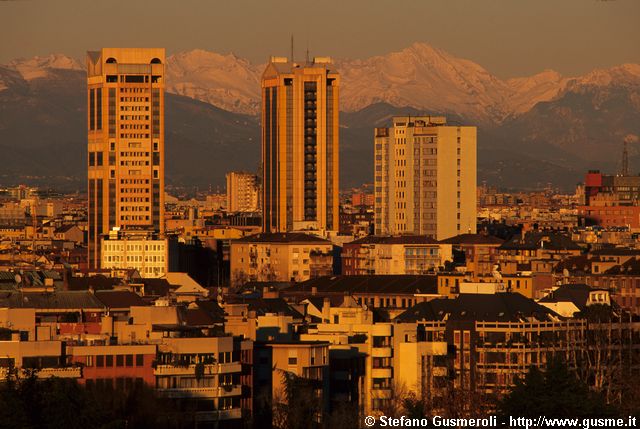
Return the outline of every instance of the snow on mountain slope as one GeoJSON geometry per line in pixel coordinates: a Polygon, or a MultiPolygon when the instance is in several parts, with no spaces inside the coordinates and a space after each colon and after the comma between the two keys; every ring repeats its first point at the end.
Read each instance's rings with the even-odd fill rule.
{"type": "Polygon", "coordinates": [[[41,57],[37,56],[29,59],[16,59],[10,62],[5,67],[18,71],[25,80],[34,80],[32,79],[47,77],[49,69],[82,70],[83,66],[79,62],[72,58],[63,54],[52,54],[45,57],[41,57]]]}
{"type": "Polygon", "coordinates": [[[470,61],[456,58],[445,52],[423,43],[416,43],[402,51],[363,60],[349,61],[340,61],[336,65],[342,76],[342,109],[346,111],[356,111],[376,102],[385,102],[398,106],[406,106],[429,109],[436,112],[456,112],[463,116],[480,119],[497,119],[503,116],[504,95],[508,88],[504,83],[492,75],[479,65],[470,61]]]}
{"type": "Polygon", "coordinates": [[[170,56],[167,61],[167,91],[197,99],[227,110],[239,113],[257,114],[260,107],[260,81],[261,67],[254,66],[247,61],[232,54],[223,55],[198,49],[170,56]]]}
{"type": "MultiPolygon", "coordinates": [[[[341,110],[348,112],[358,111],[372,104],[381,102],[401,107],[410,107],[430,113],[451,113],[482,124],[502,123],[506,118],[519,116],[529,111],[538,103],[556,99],[567,91],[577,91],[585,87],[627,86],[636,92],[640,81],[640,64],[625,64],[607,69],[595,70],[583,76],[565,77],[550,69],[531,76],[501,80],[473,61],[459,58],[425,43],[416,43],[400,51],[364,59],[339,59],[332,65],[341,73],[341,110]]],[[[260,78],[265,65],[255,65],[232,54],[221,54],[198,49],[175,54],[167,58],[167,91],[202,101],[232,112],[258,115],[260,110],[260,78]]],[[[74,59],[60,54],[54,54],[46,57],[36,57],[26,60],[15,60],[4,66],[0,75],[0,92],[16,80],[15,71],[25,80],[47,77],[54,69],[82,70],[82,66],[74,59]]]]}

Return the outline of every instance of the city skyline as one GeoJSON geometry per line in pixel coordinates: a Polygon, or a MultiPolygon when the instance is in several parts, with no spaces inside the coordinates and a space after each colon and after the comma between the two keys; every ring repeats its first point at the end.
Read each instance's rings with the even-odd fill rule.
{"type": "Polygon", "coordinates": [[[86,51],[84,62],[61,54],[0,64],[0,381],[0,426],[46,428],[122,427],[164,429],[358,429],[387,426],[574,426],[636,427],[640,409],[640,181],[640,127],[639,1],[635,0],[448,0],[239,2],[113,0],[109,2],[0,0],[0,63],[19,54],[86,51]],[[622,162],[615,175],[603,173],[617,156],[622,162]],[[226,194],[212,188],[225,180],[226,194]],[[570,193],[551,184],[570,183],[570,193]]]}
{"type": "MultiPolygon", "coordinates": [[[[255,4],[250,7],[240,4],[216,5],[215,9],[195,7],[195,3],[175,4],[165,1],[159,2],[158,7],[146,10],[141,2],[112,2],[107,5],[89,5],[72,0],[60,4],[14,1],[0,2],[0,37],[13,42],[0,52],[0,64],[16,58],[61,52],[79,58],[89,46],[131,46],[134,39],[138,46],[166,46],[169,55],[196,47],[224,53],[231,52],[248,58],[255,64],[264,63],[275,47],[288,50],[291,33],[296,37],[296,57],[303,58],[308,47],[315,56],[321,52],[337,58],[361,58],[388,53],[418,41],[427,42],[458,55],[483,64],[493,73],[502,78],[530,75],[551,68],[565,75],[577,75],[595,68],[609,67],[617,64],[638,62],[640,55],[634,41],[640,39],[640,31],[633,23],[640,12],[640,5],[632,0],[602,1],[572,0],[560,3],[551,1],[516,3],[508,1],[486,2],[457,1],[447,6],[412,2],[377,2],[374,6],[360,1],[328,6],[326,10],[340,10],[339,14],[330,15],[337,23],[336,30],[326,34],[319,23],[303,21],[308,4],[292,3],[284,6],[287,12],[274,18],[282,24],[265,26],[260,19],[270,6],[266,4],[255,4]],[[153,18],[129,27],[137,29],[114,32],[91,25],[97,16],[108,21],[118,16],[126,21],[143,10],[153,18]],[[397,17],[382,31],[375,17],[382,16],[385,12],[397,17]],[[188,24],[188,29],[176,33],[171,31],[171,21],[188,24]],[[233,26],[234,19],[243,19],[247,26],[233,26]],[[429,15],[429,25],[423,25],[422,16],[429,15]],[[71,30],[56,31],[54,25],[71,30]],[[78,33],[88,34],[82,38],[73,37],[78,33]],[[448,25],[453,15],[456,25],[448,25]],[[33,25],[24,25],[27,19],[33,25]],[[73,13],[65,13],[73,7],[73,13]]],[[[328,16],[322,9],[319,16],[328,16]]]]}

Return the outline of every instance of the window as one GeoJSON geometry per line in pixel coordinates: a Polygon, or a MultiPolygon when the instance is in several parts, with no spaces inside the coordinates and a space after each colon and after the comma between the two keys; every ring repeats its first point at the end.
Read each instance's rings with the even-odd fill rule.
{"type": "Polygon", "coordinates": [[[125,360],[125,366],[130,367],[134,366],[133,365],[133,355],[126,355],[125,360]]]}
{"type": "Polygon", "coordinates": [[[108,367],[113,367],[113,355],[106,355],[105,358],[105,362],[106,362],[105,366],[108,367]]]}
{"type": "Polygon", "coordinates": [[[297,365],[297,357],[289,357],[288,360],[288,365],[297,365]]]}
{"type": "Polygon", "coordinates": [[[121,367],[124,365],[124,355],[116,355],[116,366],[121,367]]]}
{"type": "Polygon", "coordinates": [[[92,367],[93,365],[93,356],[86,356],[86,366],[88,367],[92,367]]]}

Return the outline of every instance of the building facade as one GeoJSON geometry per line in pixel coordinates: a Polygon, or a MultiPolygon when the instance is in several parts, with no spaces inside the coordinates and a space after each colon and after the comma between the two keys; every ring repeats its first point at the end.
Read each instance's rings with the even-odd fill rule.
{"type": "Polygon", "coordinates": [[[227,211],[232,213],[239,212],[256,212],[260,210],[259,199],[259,190],[258,177],[254,174],[242,172],[230,172],[226,174],[227,194],[227,211]]]}
{"type": "Polygon", "coordinates": [[[452,260],[451,245],[440,243],[426,236],[367,236],[343,245],[341,258],[343,275],[381,275],[404,274],[413,275],[431,273],[444,266],[445,262],[452,260]]]}
{"type": "Polygon", "coordinates": [[[230,263],[232,284],[237,285],[249,281],[303,281],[315,276],[327,275],[332,273],[333,260],[332,256],[333,246],[330,241],[315,236],[298,233],[263,233],[245,237],[231,242],[231,259],[230,263]]]}
{"type": "Polygon", "coordinates": [[[168,271],[168,240],[164,238],[159,238],[148,232],[143,232],[123,234],[115,229],[101,239],[101,267],[105,269],[121,270],[136,269],[143,278],[157,278],[165,276],[168,271]]]}
{"type": "Polygon", "coordinates": [[[332,68],[330,58],[316,58],[311,62],[300,64],[289,62],[286,58],[272,57],[262,76],[262,148],[263,170],[263,232],[285,232],[312,227],[319,230],[338,231],[338,167],[339,127],[338,123],[339,75],[332,68]]]}
{"type": "Polygon", "coordinates": [[[427,235],[439,240],[445,239],[459,234],[476,232],[476,126],[447,126],[445,118],[440,117],[420,116],[416,117],[394,117],[391,127],[375,129],[375,233],[379,235],[412,234],[427,235]]]}
{"type": "Polygon", "coordinates": [[[114,228],[155,231],[162,234],[164,227],[164,70],[165,49],[104,48],[99,51],[92,51],[87,53],[88,115],[88,230],[89,265],[94,269],[100,264],[100,237],[114,228]]]}

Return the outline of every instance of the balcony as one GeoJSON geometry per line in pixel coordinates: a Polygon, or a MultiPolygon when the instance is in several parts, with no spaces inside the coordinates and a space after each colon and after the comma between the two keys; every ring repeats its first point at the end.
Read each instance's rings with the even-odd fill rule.
{"type": "MultiPolygon", "coordinates": [[[[74,367],[52,368],[44,368],[37,370],[36,374],[39,379],[54,377],[61,378],[82,378],[82,368],[78,366],[74,367]]],[[[7,368],[0,368],[0,380],[7,378],[7,368]]]]}
{"type": "Polygon", "coordinates": [[[82,378],[82,368],[78,366],[79,367],[54,368],[44,368],[38,371],[37,374],[38,378],[47,378],[51,377],[66,378],[82,378]]]}
{"type": "Polygon", "coordinates": [[[391,367],[388,367],[384,368],[373,368],[371,372],[372,379],[373,378],[386,378],[388,379],[393,377],[392,369],[391,367]]]}
{"type": "Polygon", "coordinates": [[[372,387],[371,394],[372,398],[381,399],[391,399],[393,394],[391,389],[389,388],[378,388],[374,387],[373,389],[372,387]]]}
{"type": "Polygon", "coordinates": [[[227,386],[222,386],[218,387],[218,397],[222,397],[239,396],[242,394],[242,386],[240,385],[225,385],[227,386]]]}
{"type": "Polygon", "coordinates": [[[214,387],[197,387],[195,388],[169,388],[165,389],[161,388],[156,389],[159,395],[166,398],[214,398],[219,397],[218,392],[219,394],[218,388],[214,387]]]}
{"type": "MultiPolygon", "coordinates": [[[[175,375],[191,375],[195,374],[195,364],[186,366],[170,365],[158,365],[154,371],[154,375],[158,376],[175,375]]],[[[233,363],[212,364],[204,365],[204,375],[223,374],[241,372],[242,368],[240,362],[231,362],[233,363]]]]}
{"type": "Polygon", "coordinates": [[[225,410],[207,411],[197,412],[195,415],[195,419],[197,422],[216,421],[222,420],[241,419],[242,417],[242,411],[239,407],[234,409],[225,410]]]}
{"type": "Polygon", "coordinates": [[[210,387],[193,387],[171,388],[158,388],[157,391],[159,395],[168,398],[216,398],[223,397],[240,396],[242,393],[242,387],[239,385],[228,385],[230,386],[210,387]]]}
{"type": "Polygon", "coordinates": [[[373,347],[372,350],[371,356],[375,358],[388,358],[392,357],[392,348],[390,347],[373,347]]]}
{"type": "Polygon", "coordinates": [[[376,324],[372,326],[371,335],[374,336],[381,336],[388,337],[392,336],[392,325],[388,324],[376,324]]]}

